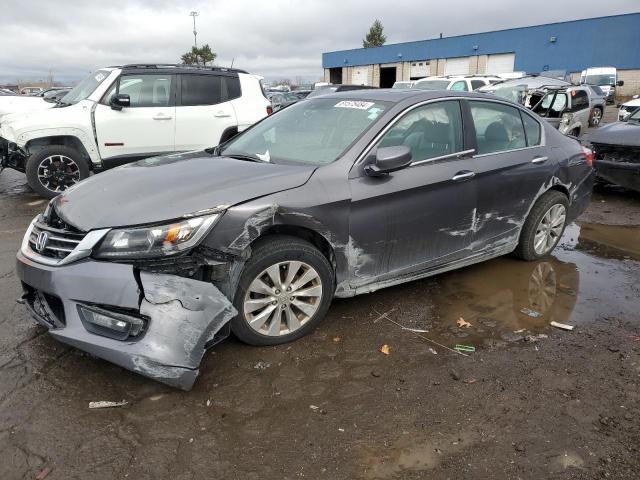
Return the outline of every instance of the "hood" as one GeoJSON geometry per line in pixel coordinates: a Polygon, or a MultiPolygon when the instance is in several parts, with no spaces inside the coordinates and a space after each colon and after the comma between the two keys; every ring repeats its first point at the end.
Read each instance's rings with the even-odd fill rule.
{"type": "Polygon", "coordinates": [[[640,124],[633,121],[631,122],[617,122],[601,126],[590,135],[589,142],[594,143],[627,146],[640,146],[640,124]]]}
{"type": "Polygon", "coordinates": [[[16,96],[6,96],[0,97],[0,116],[18,112],[24,112],[48,109],[54,106],[56,104],[45,101],[42,97],[16,96]]]}
{"type": "Polygon", "coordinates": [[[101,228],[157,223],[179,218],[184,215],[224,205],[230,206],[263,196],[303,185],[311,176],[316,167],[279,165],[238,160],[233,158],[212,156],[203,151],[184,154],[150,158],[95,175],[73,187],[53,201],[57,214],[66,222],[84,231],[101,228]]]}
{"type": "Polygon", "coordinates": [[[640,98],[636,98],[622,104],[622,106],[627,107],[640,106],[640,98]]]}
{"type": "Polygon", "coordinates": [[[39,98],[35,98],[48,107],[11,113],[0,117],[2,126],[10,127],[13,132],[15,132],[16,137],[22,133],[48,129],[69,127],[78,128],[79,123],[85,123],[90,124],[90,113],[93,102],[84,100],[76,104],[63,107],[53,108],[56,104],[50,103],[39,98]],[[86,117],[78,118],[83,114],[78,112],[86,112],[86,117]],[[86,123],[81,121],[86,119],[86,123]]]}

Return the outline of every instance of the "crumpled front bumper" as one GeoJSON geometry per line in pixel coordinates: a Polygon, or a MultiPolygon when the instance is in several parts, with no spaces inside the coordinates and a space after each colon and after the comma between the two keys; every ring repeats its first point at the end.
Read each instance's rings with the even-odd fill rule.
{"type": "Polygon", "coordinates": [[[236,311],[230,301],[211,283],[171,275],[136,272],[131,265],[96,261],[88,259],[62,266],[47,266],[34,261],[19,252],[17,256],[17,273],[23,284],[27,300],[37,293],[39,298],[49,299],[52,304],[42,308],[42,301],[37,305],[27,301],[27,306],[36,320],[48,328],[51,335],[61,341],[130,370],[178,388],[189,391],[198,375],[200,362],[207,348],[229,334],[228,322],[235,316],[236,311]],[[78,305],[97,305],[103,310],[135,312],[146,320],[145,331],[137,337],[121,340],[105,337],[89,331],[81,319],[78,305]]]}

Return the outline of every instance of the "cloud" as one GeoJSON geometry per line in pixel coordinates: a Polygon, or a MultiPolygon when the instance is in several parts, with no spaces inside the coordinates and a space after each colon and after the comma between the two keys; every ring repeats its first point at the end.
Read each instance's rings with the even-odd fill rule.
{"type": "Polygon", "coordinates": [[[322,77],[321,52],[360,47],[362,38],[375,18],[379,18],[384,25],[388,43],[437,37],[441,31],[447,36],[558,21],[637,11],[637,0],[583,0],[577,10],[573,2],[559,2],[555,0],[537,0],[535,8],[515,6],[513,0],[484,0],[480,9],[477,1],[457,0],[430,2],[423,0],[308,0],[304,2],[289,0],[258,1],[254,0],[217,1],[151,0],[66,0],[62,5],[43,0],[3,0],[3,21],[0,54],[0,82],[46,78],[50,72],[58,79],[71,82],[102,66],[141,62],[178,63],[181,54],[189,50],[193,42],[191,10],[197,10],[198,44],[208,43],[218,55],[217,62],[223,66],[232,65],[271,78],[295,77],[316,80],[322,77]]]}

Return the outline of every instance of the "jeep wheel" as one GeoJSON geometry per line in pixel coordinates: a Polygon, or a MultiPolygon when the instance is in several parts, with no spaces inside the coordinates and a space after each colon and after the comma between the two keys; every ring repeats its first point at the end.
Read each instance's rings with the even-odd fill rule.
{"type": "Polygon", "coordinates": [[[234,305],[239,313],[231,322],[232,332],[243,342],[254,345],[274,345],[292,341],[309,333],[324,317],[332,300],[334,288],[334,276],[332,267],[326,257],[311,244],[298,238],[278,235],[267,237],[252,250],[252,255],[245,265],[234,299],[234,305]]]}
{"type": "Polygon", "coordinates": [[[58,145],[43,148],[29,157],[26,164],[26,171],[27,181],[30,187],[43,197],[52,198],[89,176],[89,166],[78,151],[68,147],[58,145]]]}

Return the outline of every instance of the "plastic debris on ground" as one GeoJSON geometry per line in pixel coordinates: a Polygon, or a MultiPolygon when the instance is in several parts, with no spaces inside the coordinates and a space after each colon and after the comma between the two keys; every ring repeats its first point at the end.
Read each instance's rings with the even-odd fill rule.
{"type": "Polygon", "coordinates": [[[466,321],[465,321],[463,317],[460,317],[457,321],[457,323],[458,327],[462,328],[463,327],[468,328],[472,326],[472,324],[466,321]]]}
{"type": "Polygon", "coordinates": [[[128,402],[124,400],[120,401],[105,401],[89,402],[89,408],[92,409],[96,409],[109,408],[120,407],[124,406],[128,404],[128,402]]]}
{"type": "Polygon", "coordinates": [[[415,333],[429,333],[429,330],[413,328],[406,327],[402,327],[403,330],[406,330],[415,333]]]}
{"type": "Polygon", "coordinates": [[[528,308],[522,308],[520,311],[520,312],[529,316],[533,318],[538,318],[542,316],[543,314],[534,310],[532,310],[528,308]]]}
{"type": "Polygon", "coordinates": [[[561,329],[565,330],[570,331],[574,329],[574,326],[560,323],[558,322],[553,321],[549,323],[551,324],[550,325],[555,327],[561,329]]]}
{"type": "Polygon", "coordinates": [[[428,349],[430,353],[435,354],[433,355],[437,355],[438,354],[436,350],[430,347],[428,349]]]}
{"type": "Polygon", "coordinates": [[[455,350],[459,352],[470,353],[474,352],[476,351],[475,347],[460,344],[456,344],[453,348],[453,350],[455,350]]]}
{"type": "Polygon", "coordinates": [[[385,344],[379,348],[379,350],[380,352],[386,355],[389,355],[390,353],[390,349],[389,345],[385,344]]]}
{"type": "Polygon", "coordinates": [[[51,473],[52,469],[51,467],[46,467],[38,473],[38,474],[35,478],[35,480],[43,480],[51,473]]]}

